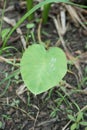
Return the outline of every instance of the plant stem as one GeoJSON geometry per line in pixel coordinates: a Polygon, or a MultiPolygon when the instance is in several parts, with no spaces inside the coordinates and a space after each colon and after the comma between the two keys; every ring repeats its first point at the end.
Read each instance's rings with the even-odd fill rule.
{"type": "Polygon", "coordinates": [[[42,15],[43,23],[46,24],[48,19],[48,16],[51,5],[51,3],[44,5],[44,9],[42,13],[42,15]]]}
{"type": "MultiPolygon", "coordinates": [[[[26,0],[27,4],[27,11],[30,11],[33,7],[33,0],[26,0]]],[[[28,17],[29,22],[30,20],[34,19],[34,13],[33,13],[29,16],[28,17]]]]}

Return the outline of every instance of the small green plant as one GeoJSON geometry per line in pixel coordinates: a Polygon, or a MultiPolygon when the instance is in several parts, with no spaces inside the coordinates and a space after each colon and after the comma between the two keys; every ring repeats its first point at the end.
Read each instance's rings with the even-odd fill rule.
{"type": "Polygon", "coordinates": [[[77,115],[77,116],[68,115],[68,117],[73,123],[70,128],[70,130],[79,130],[80,126],[87,126],[87,122],[85,121],[84,120],[83,116],[83,112],[79,111],[77,115]]]}
{"type": "Polygon", "coordinates": [[[61,110],[59,109],[56,107],[57,108],[52,108],[51,107],[52,111],[50,115],[50,117],[54,118],[54,117],[58,116],[58,112],[61,110]]]}
{"type": "Polygon", "coordinates": [[[35,42],[34,30],[35,24],[34,23],[30,23],[26,25],[27,31],[27,35],[25,37],[27,45],[29,44],[29,39],[31,38],[33,41],[34,44],[35,42]]]}
{"type": "Polygon", "coordinates": [[[66,74],[67,70],[67,62],[66,57],[64,53],[61,49],[56,47],[52,47],[47,50],[45,48],[42,44],[34,44],[30,46],[29,47],[26,51],[25,51],[21,60],[20,66],[20,70],[22,75],[23,80],[25,83],[27,87],[30,91],[36,95],[48,90],[49,89],[55,86],[57,86],[64,76],[66,74]]]}
{"type": "Polygon", "coordinates": [[[12,106],[17,106],[17,108],[20,103],[20,101],[18,100],[13,99],[13,102],[9,105],[12,106]]]}
{"type": "Polygon", "coordinates": [[[11,119],[10,115],[3,114],[2,117],[6,120],[11,120],[11,119]]]}

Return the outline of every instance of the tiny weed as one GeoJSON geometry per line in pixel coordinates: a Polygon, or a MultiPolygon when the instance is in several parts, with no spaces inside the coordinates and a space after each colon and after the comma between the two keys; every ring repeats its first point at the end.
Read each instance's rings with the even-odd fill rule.
{"type": "Polygon", "coordinates": [[[34,44],[36,42],[34,34],[34,30],[35,24],[34,23],[30,23],[26,25],[27,31],[27,35],[25,36],[26,42],[27,44],[28,42],[27,46],[28,44],[29,46],[29,39],[32,39],[34,44]]]}
{"type": "Polygon", "coordinates": [[[7,120],[11,120],[11,117],[9,115],[3,114],[2,117],[7,120]]]}
{"type": "Polygon", "coordinates": [[[0,83],[0,85],[4,83],[6,81],[7,81],[12,78],[16,75],[20,73],[19,69],[14,71],[13,70],[12,74],[11,74],[7,77],[3,79],[0,83]]]}
{"type": "Polygon", "coordinates": [[[20,100],[17,100],[13,99],[13,101],[10,105],[10,106],[14,106],[18,107],[18,106],[20,102],[20,100]]]}
{"type": "Polygon", "coordinates": [[[56,107],[57,108],[52,108],[52,113],[51,111],[50,117],[52,117],[53,118],[57,116],[59,111],[61,110],[59,109],[56,107]]]}
{"type": "Polygon", "coordinates": [[[70,128],[70,130],[79,130],[80,126],[87,126],[87,122],[84,120],[83,116],[83,112],[79,111],[77,115],[77,116],[68,115],[68,118],[73,122],[70,128]]]}

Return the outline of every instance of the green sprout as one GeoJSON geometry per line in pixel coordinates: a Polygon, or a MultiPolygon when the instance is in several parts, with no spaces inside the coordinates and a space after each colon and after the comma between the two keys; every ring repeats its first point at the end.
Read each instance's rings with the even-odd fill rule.
{"type": "Polygon", "coordinates": [[[48,16],[51,5],[51,3],[44,5],[44,9],[42,13],[42,19],[44,24],[46,24],[48,20],[48,16]]]}
{"type": "MultiPolygon", "coordinates": [[[[26,0],[27,4],[27,11],[30,11],[33,7],[33,0],[26,0]]],[[[28,17],[29,22],[30,21],[34,19],[34,13],[33,13],[29,16],[28,17]]]]}
{"type": "Polygon", "coordinates": [[[79,111],[77,116],[69,115],[68,116],[69,119],[73,122],[70,128],[70,130],[77,130],[75,129],[79,130],[80,126],[85,126],[83,127],[87,126],[87,122],[84,120],[83,116],[83,112],[79,111]]]}

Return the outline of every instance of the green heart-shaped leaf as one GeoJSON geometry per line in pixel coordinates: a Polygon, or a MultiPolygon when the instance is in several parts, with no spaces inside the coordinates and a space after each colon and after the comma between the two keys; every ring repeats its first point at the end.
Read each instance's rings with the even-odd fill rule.
{"type": "Polygon", "coordinates": [[[26,51],[25,51],[21,60],[20,66],[20,70],[22,75],[22,77],[27,87],[30,91],[36,95],[48,90],[49,89],[59,84],[59,83],[62,79],[66,73],[67,69],[67,62],[66,57],[64,53],[60,48],[56,47],[50,47],[50,49],[48,50],[45,49],[44,46],[43,46],[39,44],[35,44],[30,46],[29,47],[26,51]]]}

